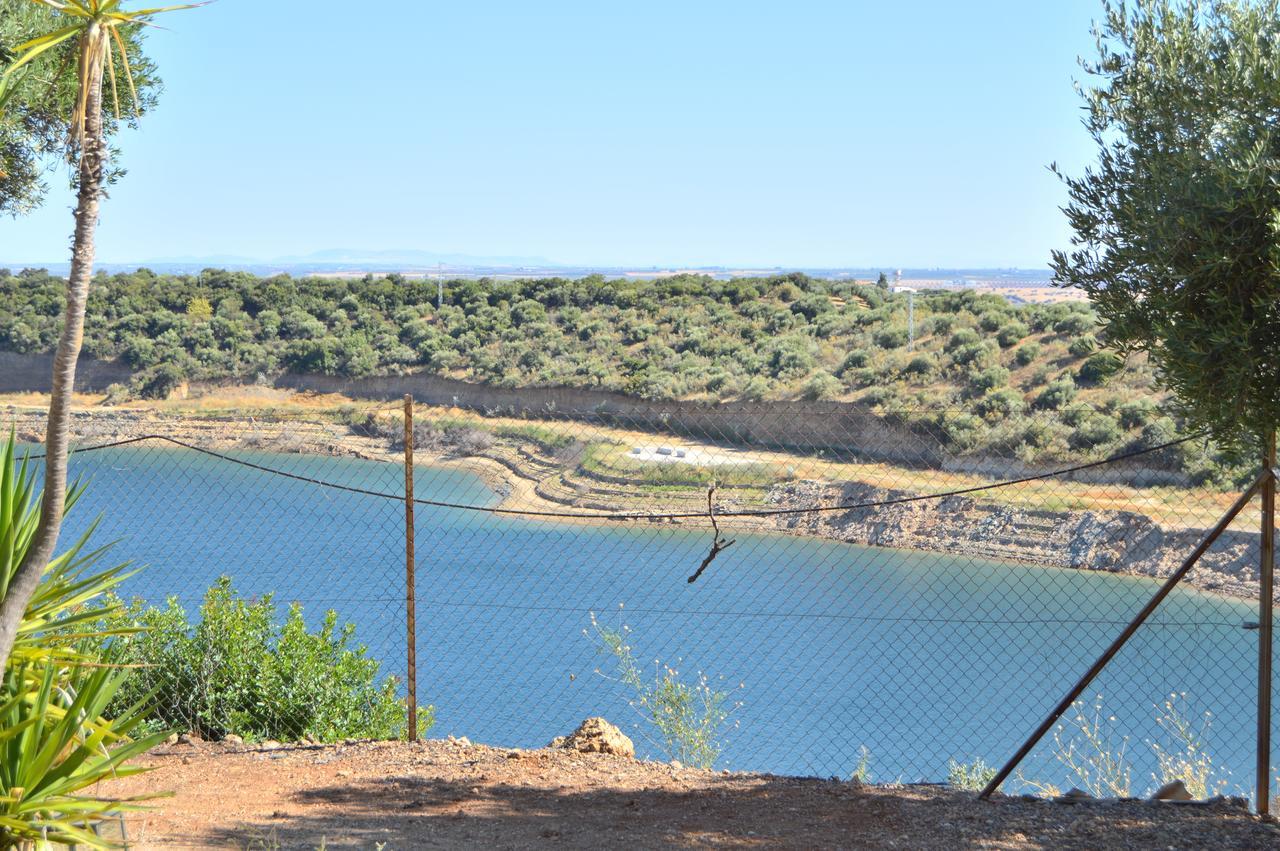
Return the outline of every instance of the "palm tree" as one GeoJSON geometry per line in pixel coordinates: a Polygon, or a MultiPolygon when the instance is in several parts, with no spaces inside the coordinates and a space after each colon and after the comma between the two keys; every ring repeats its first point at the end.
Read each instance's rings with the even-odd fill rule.
{"type": "Polygon", "coordinates": [[[119,79],[123,77],[135,110],[138,106],[123,28],[146,25],[159,13],[205,5],[200,3],[129,11],[121,8],[123,0],[30,0],[55,11],[56,28],[18,45],[15,58],[0,78],[0,112],[12,98],[20,79],[42,55],[64,44],[74,44],[75,66],[65,71],[74,75],[77,97],[69,119],[68,153],[76,168],[77,200],[71,266],[67,282],[64,320],[54,360],[51,394],[46,430],[45,481],[38,528],[23,561],[0,592],[0,671],[4,670],[14,646],[22,616],[53,554],[58,540],[66,497],[70,407],[77,363],[82,343],[86,304],[95,256],[95,235],[108,151],[104,131],[104,89],[108,81],[115,114],[120,115],[119,79]]]}

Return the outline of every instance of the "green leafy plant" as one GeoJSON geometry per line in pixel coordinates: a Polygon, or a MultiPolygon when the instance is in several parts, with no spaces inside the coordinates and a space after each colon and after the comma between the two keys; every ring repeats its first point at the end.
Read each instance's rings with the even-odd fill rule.
{"type": "MultiPolygon", "coordinates": [[[[114,613],[112,604],[99,602],[103,595],[129,575],[123,565],[102,570],[95,568],[105,549],[86,550],[90,530],[68,550],[50,561],[26,606],[13,651],[0,678],[0,847],[68,842],[103,848],[106,843],[92,832],[94,823],[138,804],[139,798],[123,801],[86,794],[97,782],[138,772],[126,762],[149,749],[169,732],[159,728],[134,740],[131,736],[144,718],[147,693],[109,713],[107,709],[132,674],[98,664],[85,652],[88,646],[112,637],[97,624],[114,613]]],[[[26,460],[17,462],[12,434],[0,453],[0,594],[4,591],[32,542],[38,518],[39,494],[26,460]]],[[[83,490],[73,486],[64,507],[69,510],[83,490]]]]}
{"type": "Polygon", "coordinates": [[[954,788],[966,791],[980,791],[997,775],[997,769],[986,764],[980,756],[969,763],[961,763],[951,759],[948,764],[948,784],[954,788]]]}
{"type": "Polygon", "coordinates": [[[869,768],[871,759],[871,755],[869,750],[865,745],[859,747],[859,756],[858,761],[850,776],[850,781],[856,784],[863,784],[870,783],[873,779],[869,768]]]}
{"type": "Polygon", "coordinates": [[[672,759],[706,770],[712,768],[723,750],[723,731],[732,711],[742,704],[729,704],[729,692],[712,689],[706,675],[699,673],[693,683],[684,681],[678,671],[655,660],[652,680],[644,674],[629,643],[630,628],[625,625],[615,630],[603,625],[592,613],[591,623],[600,652],[613,656],[617,664],[617,677],[597,672],[606,678],[626,686],[634,696],[628,703],[658,731],[658,738],[650,740],[672,759]]]}
{"type": "MultiPolygon", "coordinates": [[[[125,705],[150,692],[157,695],[150,722],[191,731],[204,738],[219,739],[231,734],[253,739],[337,741],[346,738],[396,738],[404,735],[408,712],[394,677],[379,678],[380,662],[367,656],[365,646],[353,644],[354,624],[339,625],[337,612],[327,611],[316,631],[309,630],[300,605],[292,604],[282,618],[271,594],[251,601],[239,597],[228,577],[221,577],[207,592],[194,624],[178,600],[171,598],[164,607],[151,607],[137,600],[107,622],[118,631],[138,629],[106,641],[100,650],[108,661],[139,668],[113,705],[125,705]]],[[[419,732],[428,730],[434,721],[433,707],[423,707],[418,712],[419,732]]]]}
{"type": "Polygon", "coordinates": [[[161,730],[134,739],[128,738],[144,719],[145,708],[139,704],[111,714],[106,709],[130,674],[105,668],[63,667],[52,661],[36,664],[9,665],[0,688],[0,845],[85,844],[95,848],[109,845],[92,832],[92,824],[125,810],[136,809],[145,796],[124,800],[83,795],[84,791],[105,780],[133,775],[143,770],[125,763],[161,742],[169,732],[161,730]]]}

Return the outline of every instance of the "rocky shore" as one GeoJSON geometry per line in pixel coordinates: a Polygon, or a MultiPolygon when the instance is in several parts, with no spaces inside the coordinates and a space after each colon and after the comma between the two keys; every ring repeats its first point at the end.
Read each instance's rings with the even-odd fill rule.
{"type": "MultiPolygon", "coordinates": [[[[851,510],[733,519],[734,529],[812,536],[867,546],[898,548],[1157,578],[1168,576],[1204,537],[1205,529],[1167,529],[1141,513],[1129,511],[1036,510],[958,496],[941,499],[851,510]]],[[[342,423],[269,417],[176,414],[148,409],[89,409],[74,412],[73,433],[78,444],[87,446],[156,434],[214,450],[242,449],[352,457],[398,463],[401,457],[382,435],[363,434],[342,423]]],[[[526,469],[523,452],[458,458],[419,453],[419,463],[460,466],[481,477],[501,499],[503,508],[562,511],[571,506],[583,512],[689,510],[685,500],[673,508],[655,504],[652,495],[627,499],[624,488],[614,488],[604,503],[594,498],[566,498],[549,485],[566,477],[545,458],[526,469]]],[[[1226,532],[1190,573],[1186,581],[1196,588],[1241,599],[1258,598],[1258,534],[1233,530],[1226,532]]],[[[804,508],[887,501],[915,495],[907,491],[881,488],[863,483],[802,480],[775,484],[759,503],[746,504],[732,498],[720,502],[722,510],[762,508],[804,508]]],[[[11,408],[0,410],[0,418],[13,425],[21,442],[38,442],[43,438],[44,412],[11,408]]],[[[692,520],[683,525],[706,525],[702,520],[692,520]]]]}
{"type": "MultiPolygon", "coordinates": [[[[1127,511],[1056,511],[1024,509],[982,502],[963,496],[851,510],[777,516],[777,527],[791,532],[863,545],[933,551],[958,556],[974,556],[1066,568],[1162,578],[1176,570],[1208,531],[1197,529],[1166,530],[1144,514],[1127,511]]],[[[1258,534],[1228,530],[1191,570],[1186,582],[1201,589],[1238,598],[1257,599],[1259,587],[1258,534]]],[[[889,501],[915,495],[908,492],[852,483],[802,481],[780,484],[771,489],[766,500],[779,508],[803,508],[889,501]]]]}

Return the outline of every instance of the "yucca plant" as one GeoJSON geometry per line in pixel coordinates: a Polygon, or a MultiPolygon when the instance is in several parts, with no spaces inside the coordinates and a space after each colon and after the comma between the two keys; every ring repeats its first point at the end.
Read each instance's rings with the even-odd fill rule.
{"type": "Polygon", "coordinates": [[[137,103],[126,41],[120,31],[147,25],[154,15],[203,3],[132,10],[123,8],[123,0],[30,0],[54,12],[55,27],[20,44],[0,78],[0,113],[5,112],[20,77],[62,45],[75,45],[75,60],[54,73],[71,75],[77,95],[70,115],[66,116],[68,157],[76,166],[77,201],[70,273],[67,282],[63,323],[55,355],[46,432],[45,488],[37,526],[22,559],[10,574],[0,602],[0,667],[6,667],[29,601],[54,554],[64,511],[71,402],[77,361],[82,345],[86,308],[95,255],[95,238],[108,151],[104,128],[104,80],[109,80],[113,108],[120,113],[120,77],[137,103]]]}
{"type": "Polygon", "coordinates": [[[42,847],[55,844],[81,844],[101,849],[111,845],[92,830],[96,822],[116,818],[120,812],[138,808],[145,797],[118,799],[83,794],[86,789],[106,780],[128,776],[146,770],[124,764],[164,740],[168,730],[130,740],[129,735],[145,718],[145,707],[137,706],[108,720],[103,712],[129,673],[108,668],[77,665],[67,668],[49,659],[41,663],[11,665],[6,671],[0,693],[0,847],[42,847]]]}
{"type": "MultiPolygon", "coordinates": [[[[130,672],[97,663],[82,651],[125,629],[107,633],[102,626],[119,606],[103,596],[131,575],[127,565],[97,568],[107,548],[87,549],[95,523],[72,547],[49,562],[21,621],[14,650],[0,680],[0,848],[76,843],[106,848],[108,844],[93,833],[93,824],[139,804],[137,799],[120,800],[81,794],[99,782],[139,771],[123,763],[153,747],[170,732],[164,729],[132,740],[129,735],[146,719],[149,697],[106,718],[106,711],[130,672]]],[[[36,478],[25,457],[19,462],[12,433],[0,449],[0,590],[6,588],[35,535],[40,501],[36,478]]],[[[63,506],[68,510],[84,491],[74,483],[63,506]]]]}

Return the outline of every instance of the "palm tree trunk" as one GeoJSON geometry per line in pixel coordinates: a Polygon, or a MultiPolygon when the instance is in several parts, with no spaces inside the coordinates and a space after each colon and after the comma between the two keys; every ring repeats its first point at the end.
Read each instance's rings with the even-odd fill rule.
{"type": "Polygon", "coordinates": [[[54,553],[63,517],[66,490],[70,411],[77,363],[82,344],[86,305],[95,256],[95,238],[106,152],[102,121],[102,80],[99,74],[88,81],[84,139],[80,156],[80,169],[72,259],[66,290],[64,321],[53,366],[51,397],[46,429],[46,455],[44,485],[39,526],[23,561],[13,576],[0,603],[0,672],[4,669],[13,648],[26,607],[54,553]]]}

